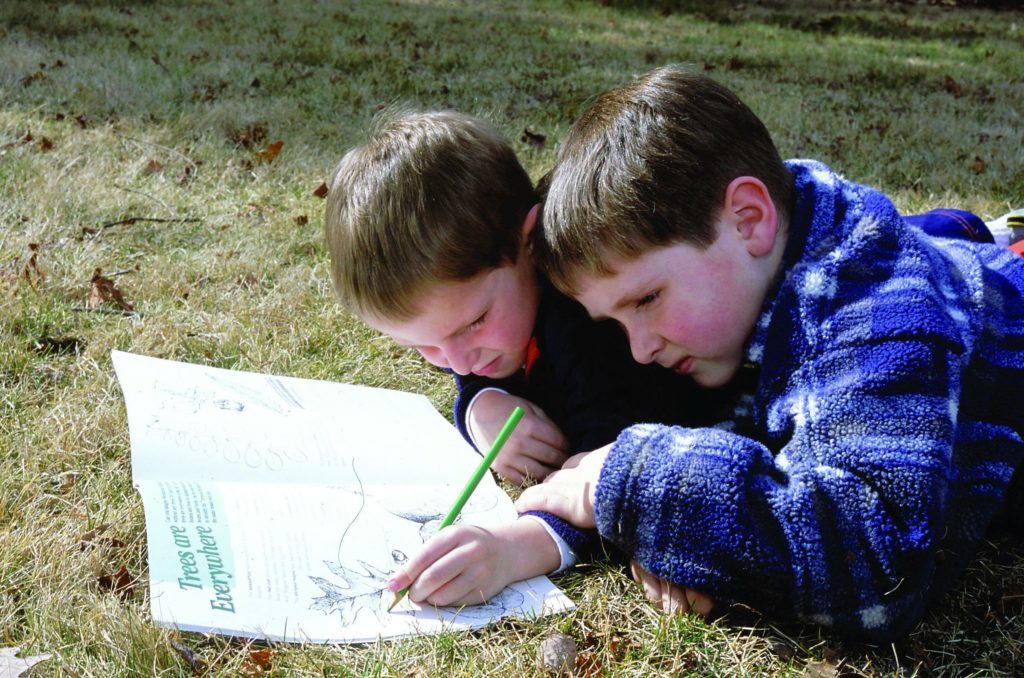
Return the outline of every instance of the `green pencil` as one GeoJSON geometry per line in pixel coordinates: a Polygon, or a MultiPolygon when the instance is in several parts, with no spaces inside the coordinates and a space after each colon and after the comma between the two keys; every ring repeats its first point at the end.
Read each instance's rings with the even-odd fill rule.
{"type": "MultiPolygon", "coordinates": [[[[438,527],[438,532],[453,523],[506,442],[524,414],[523,409],[517,405],[512,412],[488,452],[481,461],[462,490],[459,496],[438,527]]],[[[396,593],[392,602],[388,609],[389,613],[408,592],[408,586],[396,593]]]]}

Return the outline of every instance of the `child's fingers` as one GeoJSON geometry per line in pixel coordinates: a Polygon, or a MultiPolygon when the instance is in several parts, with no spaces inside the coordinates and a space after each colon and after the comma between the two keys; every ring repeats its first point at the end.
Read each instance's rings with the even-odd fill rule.
{"type": "Polygon", "coordinates": [[[690,610],[702,616],[708,616],[712,611],[714,607],[714,600],[708,596],[691,589],[686,589],[685,592],[688,602],[690,610]]]}
{"type": "Polygon", "coordinates": [[[532,510],[552,513],[577,526],[586,529],[596,527],[593,507],[589,498],[590,491],[589,482],[576,483],[571,480],[555,482],[550,481],[566,471],[556,471],[543,483],[526,488],[514,505],[520,513],[532,510]]]}
{"type": "Polygon", "coordinates": [[[487,585],[488,573],[489,568],[480,566],[482,562],[479,543],[460,543],[457,547],[448,552],[426,568],[410,589],[410,597],[415,593],[415,600],[420,601],[424,600],[432,604],[442,606],[464,603],[478,604],[484,601],[482,589],[487,585]]]}
{"type": "Polygon", "coordinates": [[[661,584],[662,596],[662,602],[661,600],[662,611],[668,614],[684,614],[690,611],[690,606],[689,601],[686,595],[686,589],[675,585],[664,579],[661,584]]]}
{"type": "MultiPolygon", "coordinates": [[[[555,453],[563,455],[568,448],[568,442],[560,428],[545,415],[541,414],[527,417],[520,421],[513,436],[518,442],[517,446],[526,449],[535,444],[539,448],[549,448],[555,453]]],[[[551,463],[554,459],[549,460],[541,460],[551,463]]],[[[511,438],[510,443],[515,442],[511,438]]]]}
{"type": "Polygon", "coordinates": [[[494,468],[500,475],[516,485],[523,485],[529,477],[534,480],[542,480],[553,472],[556,468],[543,464],[521,452],[518,452],[495,461],[494,468]]]}
{"type": "Polygon", "coordinates": [[[568,450],[569,443],[559,426],[542,411],[539,411],[538,417],[537,430],[533,437],[562,452],[568,450]]]}
{"type": "MultiPolygon", "coordinates": [[[[388,587],[393,593],[409,586],[411,598],[415,588],[419,593],[423,590],[422,586],[417,589],[413,584],[418,584],[424,572],[431,566],[460,544],[464,526],[457,526],[445,529],[435,535],[424,544],[423,548],[410,558],[388,581],[388,587]]],[[[425,593],[418,596],[417,600],[422,599],[425,593]]],[[[432,588],[426,592],[432,592],[432,588]]]]}
{"type": "Polygon", "coordinates": [[[486,602],[489,596],[485,588],[487,584],[486,580],[465,574],[461,574],[447,582],[432,593],[426,601],[433,605],[443,606],[478,605],[486,602]]]}
{"type": "Polygon", "coordinates": [[[495,469],[500,475],[511,483],[520,486],[526,483],[528,478],[538,480],[542,479],[548,475],[554,470],[549,467],[546,467],[528,458],[517,458],[513,460],[506,460],[499,464],[495,462],[495,469]]]}

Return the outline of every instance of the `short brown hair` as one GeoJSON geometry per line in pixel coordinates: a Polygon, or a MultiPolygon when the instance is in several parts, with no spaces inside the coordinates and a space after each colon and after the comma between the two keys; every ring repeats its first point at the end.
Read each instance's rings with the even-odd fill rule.
{"type": "Polygon", "coordinates": [[[609,275],[608,256],[631,259],[650,249],[685,241],[702,249],[710,246],[716,237],[715,224],[729,183],[739,176],[755,176],[765,183],[784,225],[792,204],[792,179],[763,123],[731,90],[707,77],[669,65],[642,76],[627,85],[601,94],[570,129],[556,159],[534,248],[536,262],[563,292],[574,294],[577,274],[609,275]]]}
{"type": "Polygon", "coordinates": [[[508,143],[492,125],[482,119],[456,112],[394,113],[378,121],[367,143],[347,151],[336,169],[327,198],[325,227],[335,288],[344,305],[362,317],[370,314],[402,320],[414,316],[416,296],[430,283],[466,280],[488,269],[516,261],[520,243],[520,225],[536,199],[531,182],[508,143]]]}

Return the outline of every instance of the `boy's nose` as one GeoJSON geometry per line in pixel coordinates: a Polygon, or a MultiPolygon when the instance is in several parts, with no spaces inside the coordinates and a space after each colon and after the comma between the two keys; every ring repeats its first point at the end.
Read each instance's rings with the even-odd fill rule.
{"type": "Polygon", "coordinates": [[[474,364],[475,356],[474,352],[467,351],[458,346],[450,346],[445,351],[446,359],[449,367],[455,372],[460,375],[468,375],[472,370],[474,364]]]}
{"type": "Polygon", "coordinates": [[[639,333],[629,332],[629,338],[631,351],[635,361],[642,364],[652,363],[661,347],[660,341],[654,336],[648,333],[643,334],[639,333]]]}

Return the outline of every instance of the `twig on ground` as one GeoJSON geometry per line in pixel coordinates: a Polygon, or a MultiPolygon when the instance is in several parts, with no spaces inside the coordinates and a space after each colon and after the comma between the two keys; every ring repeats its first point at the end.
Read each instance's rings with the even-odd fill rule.
{"type": "Polygon", "coordinates": [[[94,236],[107,229],[121,225],[133,225],[140,222],[163,223],[193,223],[202,221],[198,218],[168,218],[146,217],[128,217],[123,219],[102,224],[93,229],[85,229],[87,235],[94,236]]]}
{"type": "Polygon", "coordinates": [[[132,316],[142,318],[143,314],[137,310],[115,309],[100,307],[91,308],[86,306],[76,305],[71,307],[72,310],[77,312],[96,313],[111,315],[132,316]]]}
{"type": "Polygon", "coordinates": [[[114,186],[120,190],[141,195],[161,205],[167,212],[171,213],[175,212],[165,202],[152,195],[137,189],[130,188],[114,183],[114,186]]]}

